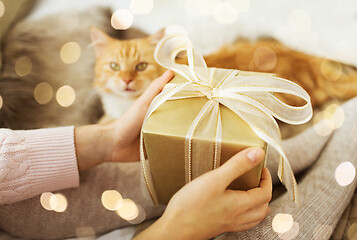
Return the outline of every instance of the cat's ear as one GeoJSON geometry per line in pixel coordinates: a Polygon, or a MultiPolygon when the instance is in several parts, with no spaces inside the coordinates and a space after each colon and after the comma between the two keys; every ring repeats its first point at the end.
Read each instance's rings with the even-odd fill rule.
{"type": "Polygon", "coordinates": [[[150,43],[150,44],[155,45],[159,42],[162,37],[164,37],[165,33],[165,28],[163,28],[161,29],[152,35],[148,38],[150,43]]]}
{"type": "Polygon", "coordinates": [[[107,34],[95,27],[91,27],[90,32],[90,36],[92,41],[91,45],[94,46],[96,56],[100,56],[103,51],[103,50],[109,42],[111,38],[107,34]]]}

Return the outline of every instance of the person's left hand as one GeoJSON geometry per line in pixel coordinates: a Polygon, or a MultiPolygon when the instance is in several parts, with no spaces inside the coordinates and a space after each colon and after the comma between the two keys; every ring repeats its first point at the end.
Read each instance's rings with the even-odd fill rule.
{"type": "Polygon", "coordinates": [[[107,125],[101,125],[99,124],[83,126],[75,128],[75,143],[78,165],[80,172],[96,166],[101,163],[106,162],[124,162],[139,161],[139,142],[140,132],[146,112],[154,97],[160,93],[167,82],[171,80],[174,75],[172,71],[168,70],[161,76],[153,81],[143,94],[138,98],[122,117],[107,125]]]}
{"type": "Polygon", "coordinates": [[[160,77],[154,80],[151,84],[146,90],[138,99],[128,110],[124,115],[113,123],[111,125],[115,134],[114,133],[114,138],[115,145],[112,152],[111,161],[120,162],[139,161],[139,149],[140,133],[144,118],[148,108],[153,99],[161,92],[164,86],[167,82],[171,80],[174,75],[173,72],[168,70],[160,77]]]}

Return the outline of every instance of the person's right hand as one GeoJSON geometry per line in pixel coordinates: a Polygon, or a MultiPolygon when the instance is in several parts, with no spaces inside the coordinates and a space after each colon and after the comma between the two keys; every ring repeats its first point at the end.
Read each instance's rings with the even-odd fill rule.
{"type": "Polygon", "coordinates": [[[266,216],[270,211],[268,204],[271,200],[272,188],[271,176],[267,168],[263,169],[260,185],[259,187],[246,191],[230,190],[226,189],[233,180],[247,172],[264,159],[264,151],[259,148],[250,148],[242,151],[237,154],[220,167],[197,178],[185,186],[172,197],[162,217],[144,232],[136,238],[139,239],[208,239],[224,232],[234,232],[247,230],[259,224],[266,216]]]}

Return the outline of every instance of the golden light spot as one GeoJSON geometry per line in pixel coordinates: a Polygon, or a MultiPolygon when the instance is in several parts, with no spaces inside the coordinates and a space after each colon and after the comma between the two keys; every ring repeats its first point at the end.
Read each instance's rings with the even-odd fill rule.
{"type": "Polygon", "coordinates": [[[3,100],[0,94],[0,110],[2,108],[3,104],[3,100]]]}
{"type": "Polygon", "coordinates": [[[275,232],[280,233],[284,233],[290,230],[293,225],[293,217],[289,214],[278,213],[274,218],[272,222],[272,227],[275,232]]]}
{"type": "Polygon", "coordinates": [[[101,199],[103,206],[107,209],[111,211],[115,211],[119,209],[122,207],[123,201],[123,199],[121,195],[118,191],[114,190],[107,190],[103,192],[101,199]]]}
{"type": "Polygon", "coordinates": [[[311,26],[311,18],[309,13],[304,10],[300,9],[296,9],[290,12],[289,21],[290,25],[295,32],[300,32],[298,33],[310,31],[311,26]]]}
{"type": "Polygon", "coordinates": [[[123,199],[122,206],[116,211],[119,216],[125,220],[129,221],[134,219],[138,216],[139,212],[138,208],[136,205],[132,200],[128,199],[123,199]]]}
{"type": "Polygon", "coordinates": [[[335,127],[332,114],[326,111],[322,111],[315,114],[313,121],[313,128],[318,135],[323,136],[327,136],[332,133],[335,128],[335,127]]]}
{"type": "Polygon", "coordinates": [[[339,79],[341,77],[342,73],[342,67],[341,63],[333,61],[327,59],[323,59],[321,62],[320,69],[322,74],[327,80],[331,81],[335,81],[339,79]]]}
{"type": "Polygon", "coordinates": [[[348,229],[348,234],[347,232],[348,238],[349,240],[353,240],[357,239],[357,223],[353,223],[348,229]]]}
{"type": "Polygon", "coordinates": [[[0,0],[0,19],[2,17],[5,11],[5,8],[4,3],[0,0]]]}
{"type": "Polygon", "coordinates": [[[40,104],[47,104],[52,99],[53,95],[53,89],[49,83],[45,82],[41,82],[35,87],[34,92],[34,97],[36,101],[40,104]]]}
{"type": "Polygon", "coordinates": [[[352,183],[355,178],[356,172],[356,170],[354,166],[351,162],[347,161],[345,161],[338,165],[338,166],[335,171],[335,178],[337,182],[340,186],[346,186],[352,183]]]}
{"type": "Polygon", "coordinates": [[[18,76],[23,77],[27,75],[31,72],[32,68],[32,62],[30,58],[26,56],[21,56],[23,57],[18,58],[15,64],[15,71],[18,76]]]}
{"type": "Polygon", "coordinates": [[[73,63],[77,62],[80,57],[81,53],[81,49],[79,44],[76,42],[66,42],[62,47],[60,51],[60,56],[63,62],[67,64],[73,64],[73,63]]]}
{"type": "Polygon", "coordinates": [[[79,23],[79,16],[77,12],[76,11],[72,11],[70,12],[65,12],[60,14],[58,20],[58,24],[60,29],[66,31],[71,31],[77,28],[79,23]]]}
{"type": "Polygon", "coordinates": [[[267,47],[260,47],[256,49],[253,56],[253,62],[256,67],[260,70],[265,71],[269,71],[275,68],[277,62],[277,58],[276,54],[271,48],[267,47]]]}
{"type": "Polygon", "coordinates": [[[332,233],[333,230],[331,226],[323,224],[319,224],[314,228],[313,233],[313,240],[326,240],[330,239],[330,237],[332,233]]]}
{"type": "Polygon", "coordinates": [[[77,238],[81,239],[85,240],[84,239],[88,240],[91,239],[95,239],[95,236],[96,234],[93,228],[91,227],[80,227],[76,229],[76,234],[77,238]]]}
{"type": "Polygon", "coordinates": [[[230,24],[235,22],[238,18],[238,14],[236,9],[235,6],[227,2],[223,2],[218,4],[213,8],[213,15],[216,21],[221,24],[230,24]]]}
{"type": "Polygon", "coordinates": [[[49,211],[51,211],[54,209],[51,206],[50,201],[51,197],[55,195],[54,194],[50,192],[44,192],[46,193],[42,193],[40,198],[40,202],[43,208],[49,211]]]}
{"type": "Polygon", "coordinates": [[[355,53],[357,49],[355,47],[351,42],[345,40],[341,40],[336,46],[335,53],[337,58],[346,62],[353,62],[355,59],[356,58],[356,54],[355,53]]]}
{"type": "Polygon", "coordinates": [[[114,29],[121,30],[125,30],[131,27],[133,23],[134,18],[132,13],[129,10],[125,9],[119,9],[114,12],[111,18],[111,25],[114,29]]]}
{"type": "Polygon", "coordinates": [[[131,0],[130,3],[130,7],[129,7],[131,11],[135,14],[146,14],[150,13],[153,8],[154,4],[154,1],[152,0],[131,0]]]}
{"type": "Polygon", "coordinates": [[[138,214],[137,217],[136,217],[132,220],[128,220],[129,223],[134,224],[139,224],[143,222],[144,220],[145,222],[146,215],[145,210],[139,205],[137,205],[138,210],[138,214]]]}
{"type": "Polygon", "coordinates": [[[279,238],[283,240],[291,240],[295,238],[298,235],[299,231],[299,224],[296,222],[294,222],[291,228],[292,229],[288,229],[290,230],[284,233],[278,233],[279,238]]]}
{"type": "Polygon", "coordinates": [[[61,194],[54,194],[50,196],[49,201],[50,208],[56,212],[64,212],[67,208],[68,204],[67,200],[65,196],[61,194]]]}
{"type": "Polygon", "coordinates": [[[332,116],[333,125],[334,129],[340,128],[343,124],[345,119],[345,113],[343,109],[337,104],[336,103],[332,103],[327,106],[325,110],[325,114],[329,115],[327,116],[332,116]]]}
{"type": "Polygon", "coordinates": [[[58,103],[63,107],[67,107],[73,104],[75,100],[75,92],[73,88],[67,85],[63,86],[64,87],[59,88],[56,94],[56,98],[58,103]]]}

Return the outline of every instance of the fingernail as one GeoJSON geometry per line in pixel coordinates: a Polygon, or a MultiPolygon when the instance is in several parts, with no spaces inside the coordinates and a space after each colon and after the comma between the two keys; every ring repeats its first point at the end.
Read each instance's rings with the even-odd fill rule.
{"type": "Polygon", "coordinates": [[[172,72],[171,74],[171,70],[166,70],[162,76],[165,78],[169,76],[171,76],[172,72]]]}
{"type": "Polygon", "coordinates": [[[262,152],[261,149],[255,148],[251,149],[246,153],[247,158],[253,163],[256,163],[260,161],[261,156],[262,152]]]}

